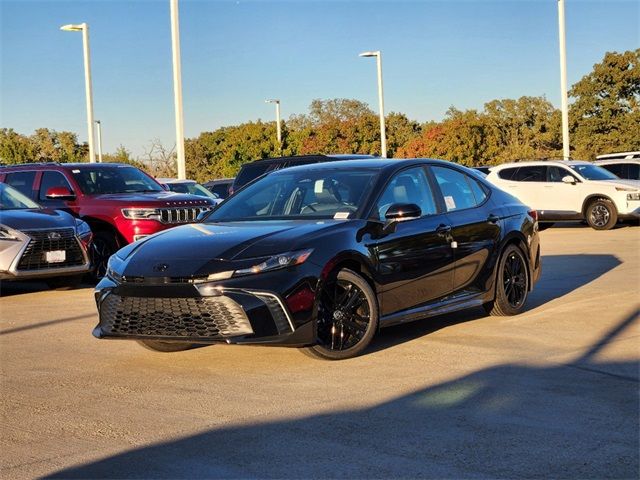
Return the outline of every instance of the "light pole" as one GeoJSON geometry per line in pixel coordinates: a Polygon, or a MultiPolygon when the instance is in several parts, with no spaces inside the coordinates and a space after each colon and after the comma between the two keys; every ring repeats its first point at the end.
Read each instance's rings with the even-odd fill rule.
{"type": "Polygon", "coordinates": [[[178,5],[178,0],[170,0],[171,28],[172,52],[174,94],[176,142],[178,179],[186,179],[186,174],[184,144],[184,132],[183,113],[182,90],[180,52],[179,18],[178,5]]]}
{"type": "Polygon", "coordinates": [[[102,163],[103,159],[102,158],[102,140],[101,125],[101,121],[96,119],[95,123],[97,127],[97,135],[98,157],[98,163],[102,163]]]}
{"type": "Polygon", "coordinates": [[[281,123],[280,114],[280,99],[269,99],[264,101],[267,103],[272,103],[276,105],[276,129],[277,139],[278,145],[280,150],[282,150],[281,123]]]}
{"type": "Polygon", "coordinates": [[[85,85],[88,133],[89,159],[90,163],[95,163],[93,124],[93,104],[92,87],[89,42],[89,27],[87,23],[80,24],[70,24],[60,27],[61,30],[66,31],[81,31],[83,38],[84,69],[85,77],[85,85]]]}
{"type": "Polygon", "coordinates": [[[376,57],[377,63],[377,71],[379,106],[380,125],[381,147],[381,156],[386,159],[387,153],[386,133],[384,111],[383,84],[382,74],[381,55],[381,51],[373,51],[369,52],[364,52],[359,54],[360,57],[376,57]]]}
{"type": "Polygon", "coordinates": [[[563,155],[564,160],[570,159],[570,149],[568,109],[567,82],[566,47],[565,22],[565,15],[564,0],[558,0],[559,39],[560,57],[561,106],[562,118],[563,155]]]}

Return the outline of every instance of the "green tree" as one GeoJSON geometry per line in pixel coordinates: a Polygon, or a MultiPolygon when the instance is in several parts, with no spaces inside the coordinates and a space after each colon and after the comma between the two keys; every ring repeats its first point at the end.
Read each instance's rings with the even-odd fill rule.
{"type": "Polygon", "coordinates": [[[571,88],[569,94],[575,99],[570,108],[573,156],[577,158],[592,159],[598,154],[617,151],[640,150],[640,49],[622,53],[610,52],[606,53],[602,62],[594,65],[592,72],[586,75],[571,88]]]}

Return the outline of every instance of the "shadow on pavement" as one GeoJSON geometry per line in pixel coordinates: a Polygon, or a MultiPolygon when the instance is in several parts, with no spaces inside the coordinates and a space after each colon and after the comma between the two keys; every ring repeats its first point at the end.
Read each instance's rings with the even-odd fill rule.
{"type": "MultiPolygon", "coordinates": [[[[22,280],[20,281],[0,281],[0,297],[6,297],[44,291],[51,291],[55,290],[42,281],[30,280],[22,280]]],[[[59,290],[62,295],[66,291],[84,288],[94,287],[95,284],[84,283],[74,288],[71,288],[67,290],[59,290]]]]}
{"type": "Polygon", "coordinates": [[[638,362],[595,362],[596,354],[638,318],[638,311],[620,321],[618,325],[575,360],[563,365],[539,367],[519,364],[506,364],[486,369],[365,409],[327,413],[296,419],[215,429],[184,438],[131,450],[94,462],[56,472],[48,478],[395,478],[637,478],[639,449],[638,362]],[[611,374],[619,371],[636,373],[632,376],[611,374]]]}
{"type": "Polygon", "coordinates": [[[62,323],[70,322],[79,320],[84,319],[90,319],[95,315],[89,314],[80,315],[53,320],[35,323],[7,329],[3,330],[0,330],[0,336],[15,333],[17,333],[33,329],[41,328],[62,323]]]}

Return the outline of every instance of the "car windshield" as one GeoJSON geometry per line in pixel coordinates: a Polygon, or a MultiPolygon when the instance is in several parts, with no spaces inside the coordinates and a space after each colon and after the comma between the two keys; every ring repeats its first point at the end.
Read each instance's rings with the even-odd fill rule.
{"type": "Polygon", "coordinates": [[[588,180],[614,180],[618,179],[618,177],[605,169],[601,167],[595,165],[587,164],[578,164],[576,165],[569,165],[571,169],[577,172],[584,178],[588,180]]]}
{"type": "Polygon", "coordinates": [[[103,194],[160,192],[163,191],[162,187],[155,181],[140,170],[131,166],[115,166],[111,167],[84,167],[70,170],[84,194],[103,194]]]}
{"type": "Polygon", "coordinates": [[[190,194],[210,198],[218,198],[218,196],[199,184],[194,182],[185,182],[183,183],[168,183],[167,185],[170,191],[181,193],[190,194]]]}
{"type": "Polygon", "coordinates": [[[246,221],[284,219],[342,219],[353,218],[354,213],[363,205],[378,170],[370,169],[322,169],[320,170],[283,171],[271,174],[246,187],[225,201],[207,218],[206,222],[233,221],[246,221]]]}
{"type": "Polygon", "coordinates": [[[42,207],[15,189],[5,184],[0,183],[0,210],[32,209],[39,209],[42,207]]]}

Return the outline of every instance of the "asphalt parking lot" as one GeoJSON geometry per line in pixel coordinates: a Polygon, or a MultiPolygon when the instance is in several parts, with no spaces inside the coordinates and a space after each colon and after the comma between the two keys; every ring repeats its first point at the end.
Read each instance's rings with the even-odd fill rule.
{"type": "Polygon", "coordinates": [[[90,335],[97,318],[90,287],[66,292],[47,291],[41,284],[5,285],[0,303],[1,412],[0,471],[1,478],[55,477],[60,478],[132,477],[283,478],[317,477],[344,478],[436,477],[441,478],[638,478],[639,469],[639,371],[640,227],[626,227],[600,233],[582,226],[542,231],[543,276],[529,299],[529,311],[515,318],[486,317],[481,309],[383,330],[368,354],[348,361],[332,362],[311,359],[290,348],[212,346],[168,355],[147,351],[131,341],[98,341],[90,335]]]}

